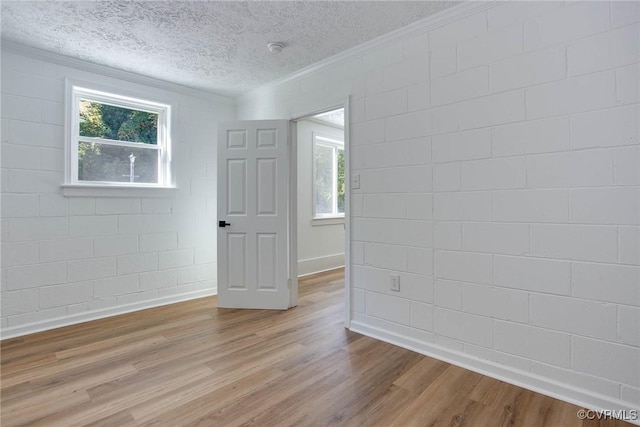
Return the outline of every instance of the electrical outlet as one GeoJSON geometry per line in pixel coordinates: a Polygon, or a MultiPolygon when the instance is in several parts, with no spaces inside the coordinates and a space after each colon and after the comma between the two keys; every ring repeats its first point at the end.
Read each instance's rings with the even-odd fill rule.
{"type": "Polygon", "coordinates": [[[400,276],[398,275],[392,275],[394,274],[390,275],[391,283],[391,287],[389,288],[393,291],[399,292],[400,290],[400,276]]]}

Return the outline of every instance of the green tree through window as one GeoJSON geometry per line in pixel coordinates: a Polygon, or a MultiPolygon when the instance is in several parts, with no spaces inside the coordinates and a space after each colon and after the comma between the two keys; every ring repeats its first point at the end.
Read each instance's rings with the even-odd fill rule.
{"type": "MultiPolygon", "coordinates": [[[[134,182],[153,183],[158,182],[158,151],[146,149],[132,144],[131,147],[86,141],[80,141],[78,145],[78,179],[84,181],[130,182],[130,162],[129,157],[132,153],[136,157],[134,182]]],[[[79,132],[81,137],[93,137],[118,141],[157,145],[158,137],[158,114],[85,100],[81,100],[79,112],[79,132]]]]}
{"type": "Polygon", "coordinates": [[[313,214],[315,218],[339,217],[345,213],[345,166],[344,145],[341,140],[331,137],[314,134],[313,139],[314,146],[313,151],[314,199],[314,209],[313,214]]]}

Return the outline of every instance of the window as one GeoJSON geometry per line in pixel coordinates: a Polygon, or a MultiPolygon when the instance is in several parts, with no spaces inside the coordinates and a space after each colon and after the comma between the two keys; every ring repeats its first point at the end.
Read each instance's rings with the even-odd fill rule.
{"type": "Polygon", "coordinates": [[[168,187],[170,183],[170,106],[154,102],[122,96],[72,85],[70,86],[69,129],[67,180],[68,184],[100,186],[137,187],[168,187]]]}
{"type": "Polygon", "coordinates": [[[314,219],[343,217],[345,210],[345,179],[344,156],[344,142],[338,138],[319,135],[314,133],[313,138],[313,209],[314,219]]]}

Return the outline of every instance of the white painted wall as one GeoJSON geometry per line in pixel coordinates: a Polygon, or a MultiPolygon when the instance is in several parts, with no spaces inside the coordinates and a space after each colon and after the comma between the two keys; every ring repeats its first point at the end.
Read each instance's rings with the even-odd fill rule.
{"type": "Polygon", "coordinates": [[[215,121],[234,119],[234,101],[206,95],[194,96],[184,92],[160,89],[2,51],[2,199],[2,311],[2,337],[19,335],[85,320],[216,293],[216,130],[215,121]],[[152,99],[158,97],[171,100],[177,117],[173,140],[173,155],[178,190],[163,197],[63,197],[61,189],[64,173],[64,77],[75,78],[137,93],[152,99]]]}
{"type": "Polygon", "coordinates": [[[239,114],[242,119],[284,118],[330,106],[351,94],[351,169],[361,177],[361,188],[352,192],[352,329],[396,343],[564,399],[603,409],[640,408],[640,152],[638,133],[639,6],[638,2],[508,2],[483,10],[480,3],[466,4],[380,43],[280,83],[262,88],[239,99],[239,114]],[[389,274],[401,274],[401,292],[389,291],[389,274]],[[477,8],[454,19],[451,14],[477,8]]]}
{"type": "Polygon", "coordinates": [[[344,130],[306,120],[302,120],[297,123],[297,146],[298,168],[297,172],[298,216],[297,224],[298,238],[298,274],[303,275],[344,266],[345,237],[344,224],[321,224],[312,222],[313,212],[312,202],[313,198],[313,152],[312,148],[314,132],[325,135],[344,139],[344,130]]]}

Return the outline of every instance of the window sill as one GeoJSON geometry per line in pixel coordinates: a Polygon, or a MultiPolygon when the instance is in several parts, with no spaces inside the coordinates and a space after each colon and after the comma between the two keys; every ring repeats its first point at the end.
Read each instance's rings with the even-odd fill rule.
{"type": "Polygon", "coordinates": [[[345,224],[344,223],[345,221],[343,216],[341,217],[337,217],[317,218],[313,218],[311,221],[311,225],[314,226],[335,225],[345,224]]]}
{"type": "Polygon", "coordinates": [[[62,194],[66,197],[154,197],[172,197],[178,192],[178,187],[141,187],[119,186],[111,186],[70,184],[61,184],[62,194]]]}

